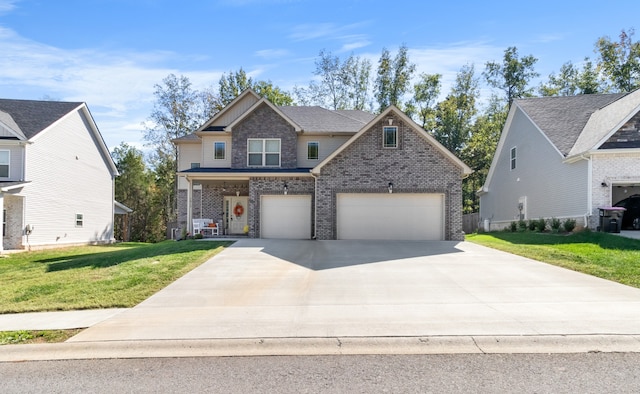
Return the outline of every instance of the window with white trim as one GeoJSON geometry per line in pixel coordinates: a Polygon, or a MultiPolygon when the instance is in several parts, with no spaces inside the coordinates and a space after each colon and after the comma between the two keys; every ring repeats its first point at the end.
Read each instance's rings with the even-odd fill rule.
{"type": "Polygon", "coordinates": [[[201,168],[200,167],[200,163],[191,163],[191,169],[201,168]]]}
{"type": "Polygon", "coordinates": [[[383,148],[398,148],[398,139],[397,137],[398,131],[396,126],[383,126],[383,148]]]}
{"type": "Polygon", "coordinates": [[[83,215],[82,213],[76,213],[75,216],[75,226],[78,227],[83,227],[84,222],[83,215]]]}
{"type": "Polygon", "coordinates": [[[510,166],[511,170],[517,169],[516,168],[516,158],[517,154],[516,151],[516,147],[513,147],[510,152],[510,166]]]}
{"type": "Polygon", "coordinates": [[[280,166],[281,150],[281,143],[280,139],[248,139],[247,142],[248,166],[263,166],[276,167],[280,166]]]}
{"type": "Polygon", "coordinates": [[[310,160],[318,160],[319,156],[319,142],[308,142],[307,145],[307,159],[310,160]]]}
{"type": "Polygon", "coordinates": [[[218,142],[214,142],[214,160],[224,160],[226,157],[226,143],[222,141],[216,141],[218,142]]]}
{"type": "Polygon", "coordinates": [[[10,174],[10,151],[8,150],[0,150],[0,178],[9,178],[10,174]]]}

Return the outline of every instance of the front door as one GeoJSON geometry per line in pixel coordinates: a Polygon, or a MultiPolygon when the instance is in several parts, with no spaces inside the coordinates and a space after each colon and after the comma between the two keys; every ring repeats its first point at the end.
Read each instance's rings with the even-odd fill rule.
{"type": "Polygon", "coordinates": [[[248,196],[230,196],[225,198],[225,207],[227,222],[228,234],[243,234],[245,233],[244,229],[248,222],[247,220],[248,214],[248,196]]]}

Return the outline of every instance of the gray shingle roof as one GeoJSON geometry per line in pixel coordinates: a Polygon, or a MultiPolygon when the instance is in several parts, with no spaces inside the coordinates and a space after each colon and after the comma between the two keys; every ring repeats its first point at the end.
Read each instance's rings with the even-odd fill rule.
{"type": "Polygon", "coordinates": [[[558,149],[563,155],[567,156],[579,137],[590,117],[595,111],[604,107],[623,97],[629,93],[621,93],[617,94],[594,94],[588,95],[519,99],[515,101],[558,149]]]}
{"type": "Polygon", "coordinates": [[[0,110],[9,114],[27,138],[30,139],[59,119],[73,110],[82,104],[81,102],[67,102],[26,100],[0,99],[0,110]]]}
{"type": "Polygon", "coordinates": [[[376,116],[363,111],[331,111],[318,106],[280,106],[279,109],[288,117],[302,128],[306,132],[351,132],[356,133],[367,123],[376,116]]]}

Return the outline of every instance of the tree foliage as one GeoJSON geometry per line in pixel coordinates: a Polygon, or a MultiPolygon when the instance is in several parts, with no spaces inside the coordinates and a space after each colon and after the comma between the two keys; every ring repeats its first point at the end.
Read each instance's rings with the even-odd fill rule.
{"type": "Polygon", "coordinates": [[[375,82],[375,91],[374,95],[379,107],[379,111],[382,111],[392,104],[403,110],[403,100],[404,96],[409,90],[411,79],[416,69],[416,65],[410,62],[408,56],[408,49],[406,45],[402,45],[393,60],[389,51],[384,47],[378,64],[377,76],[375,82]]]}
{"type": "Polygon", "coordinates": [[[514,99],[532,95],[533,88],[528,86],[531,80],[539,76],[534,70],[534,66],[538,59],[530,55],[520,58],[516,47],[509,47],[505,50],[502,62],[500,63],[493,61],[487,62],[485,71],[483,73],[488,84],[492,87],[497,88],[503,91],[506,99],[510,106],[514,99]]]}
{"type": "Polygon", "coordinates": [[[590,94],[601,93],[605,91],[602,81],[595,67],[589,58],[585,58],[582,68],[574,65],[570,61],[562,65],[558,74],[552,73],[550,74],[546,83],[542,83],[537,91],[543,96],[569,96],[581,94],[590,94]]]}
{"type": "Polygon", "coordinates": [[[631,40],[635,33],[632,28],[628,31],[622,30],[619,36],[619,40],[615,42],[608,37],[602,37],[595,43],[596,51],[599,55],[598,67],[610,81],[614,90],[621,92],[629,92],[640,87],[640,42],[631,40]]]}
{"type": "Polygon", "coordinates": [[[293,105],[293,99],[289,93],[280,89],[279,87],[273,85],[271,81],[265,81],[261,80],[255,81],[241,68],[237,71],[223,74],[218,82],[218,91],[216,92],[212,89],[205,91],[205,101],[212,104],[212,111],[210,111],[210,117],[221,110],[238,96],[245,90],[250,88],[254,90],[259,96],[264,97],[276,105],[293,105]]]}
{"type": "Polygon", "coordinates": [[[313,74],[319,78],[317,81],[311,81],[308,88],[295,88],[294,93],[298,101],[305,105],[313,104],[336,110],[341,109],[354,109],[363,110],[367,102],[371,64],[369,60],[351,55],[343,61],[326,50],[322,50],[315,64],[316,68],[313,74]]]}
{"type": "Polygon", "coordinates": [[[432,74],[420,73],[418,82],[414,86],[414,94],[413,99],[410,104],[412,108],[419,120],[422,126],[426,130],[432,130],[435,126],[435,104],[440,94],[442,74],[432,74]]]}
{"type": "Polygon", "coordinates": [[[162,218],[161,205],[157,204],[156,193],[158,189],[155,183],[154,174],[147,169],[142,152],[125,143],[113,149],[112,156],[120,175],[115,180],[115,199],[133,210],[128,216],[128,220],[116,220],[115,233],[116,239],[122,240],[125,234],[128,234],[128,239],[132,241],[147,242],[156,242],[164,239],[164,230],[162,218]]]}
{"type": "Polygon", "coordinates": [[[478,115],[471,127],[470,137],[460,153],[461,158],[474,172],[463,181],[463,208],[465,213],[477,212],[479,209],[479,199],[476,193],[482,186],[485,181],[503,128],[508,114],[508,108],[500,98],[493,96],[488,105],[480,115],[478,115]]]}
{"type": "Polygon", "coordinates": [[[441,102],[436,106],[435,115],[435,126],[432,132],[435,138],[449,150],[455,154],[458,155],[464,147],[470,135],[472,122],[477,112],[476,103],[479,94],[478,85],[478,80],[475,76],[475,70],[473,65],[464,65],[457,75],[455,83],[449,95],[441,102]]]}

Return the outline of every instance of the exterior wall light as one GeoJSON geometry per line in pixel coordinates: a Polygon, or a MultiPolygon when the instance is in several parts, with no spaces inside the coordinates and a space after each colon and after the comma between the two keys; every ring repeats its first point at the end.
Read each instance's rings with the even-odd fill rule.
{"type": "Polygon", "coordinates": [[[388,191],[390,194],[393,193],[393,183],[391,182],[389,182],[388,187],[388,191]]]}

